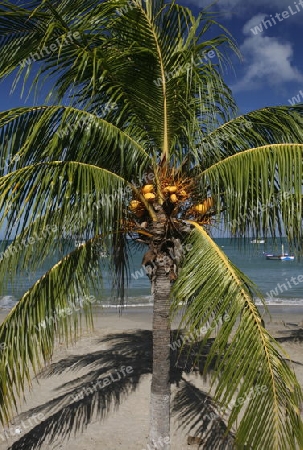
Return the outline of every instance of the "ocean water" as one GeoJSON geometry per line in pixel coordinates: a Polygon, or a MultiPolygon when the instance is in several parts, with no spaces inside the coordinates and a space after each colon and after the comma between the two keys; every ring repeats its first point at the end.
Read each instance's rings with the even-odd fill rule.
{"type": "MultiPolygon", "coordinates": [[[[273,244],[271,239],[266,240],[266,244],[252,244],[248,238],[243,246],[243,240],[238,239],[218,238],[216,242],[233,262],[257,285],[263,294],[268,305],[303,305],[303,257],[300,261],[297,257],[294,261],[274,261],[266,260],[265,253],[282,253],[280,244],[273,244]]],[[[126,304],[130,307],[152,305],[152,299],[149,280],[141,264],[144,251],[136,251],[132,256],[130,263],[130,276],[126,304]]],[[[16,279],[0,297],[0,309],[11,309],[26,291],[54,264],[58,261],[58,257],[52,256],[34,273],[20,273],[16,279]]],[[[119,302],[113,299],[110,287],[110,271],[104,271],[104,291],[95,295],[104,307],[116,307],[119,302]]],[[[284,241],[285,251],[287,251],[287,245],[284,241]]],[[[256,304],[261,302],[256,298],[256,304]]]]}

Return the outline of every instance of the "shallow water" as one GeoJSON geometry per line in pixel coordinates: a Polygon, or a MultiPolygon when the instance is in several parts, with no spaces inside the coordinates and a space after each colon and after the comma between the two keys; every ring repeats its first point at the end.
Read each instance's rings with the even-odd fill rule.
{"type": "MultiPolygon", "coordinates": [[[[239,246],[240,239],[217,238],[216,242],[233,262],[259,287],[269,305],[303,305],[303,260],[285,261],[274,261],[266,260],[265,253],[281,253],[280,245],[274,246],[269,238],[265,244],[251,244],[249,239],[244,245],[239,246]]],[[[127,306],[152,305],[152,300],[149,281],[141,264],[144,251],[135,251],[131,257],[129,286],[127,290],[127,306]]],[[[53,256],[48,259],[39,270],[34,273],[20,273],[14,282],[0,298],[0,308],[11,309],[16,302],[34,283],[40,277],[44,274],[47,269],[57,262],[58,257],[53,256]]],[[[117,301],[113,300],[110,287],[110,272],[104,271],[104,290],[102,295],[98,294],[97,298],[102,301],[102,305],[110,308],[117,306],[117,301]]],[[[285,251],[287,247],[285,242],[285,251]]]]}

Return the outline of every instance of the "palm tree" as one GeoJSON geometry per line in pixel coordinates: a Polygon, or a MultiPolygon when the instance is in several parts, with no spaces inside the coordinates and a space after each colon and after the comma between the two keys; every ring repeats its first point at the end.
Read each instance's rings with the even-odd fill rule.
{"type": "MultiPolygon", "coordinates": [[[[8,169],[1,169],[1,223],[13,241],[1,256],[0,271],[3,289],[8,281],[8,272],[14,278],[19,270],[37,267],[58,246],[61,236],[84,235],[87,241],[66,255],[26,292],[0,327],[0,341],[6,344],[1,354],[0,417],[2,422],[8,420],[33,371],[37,372],[52,355],[56,336],[72,339],[79,333],[79,322],[76,314],[57,314],[75,304],[79,295],[89,296],[91,287],[102,284],[102,265],[99,258],[100,242],[110,253],[110,262],[115,274],[113,284],[122,305],[128,274],[128,258],[131,238],[148,247],[143,262],[150,279],[154,296],[150,445],[168,450],[169,425],[170,409],[170,349],[171,317],[182,309],[181,325],[189,334],[204,329],[200,352],[208,341],[215,324],[220,325],[205,364],[205,370],[213,364],[214,401],[223,409],[231,405],[228,417],[229,430],[240,419],[235,442],[241,449],[245,444],[254,449],[294,449],[303,445],[303,430],[299,410],[302,394],[294,374],[286,362],[284,352],[264,327],[253,297],[260,292],[246,276],[237,269],[211,238],[211,229],[220,222],[233,234],[278,235],[285,231],[289,240],[300,246],[302,235],[302,106],[267,108],[236,117],[236,106],[220,72],[228,61],[225,50],[237,50],[232,38],[223,29],[216,38],[211,33],[216,24],[213,16],[203,11],[197,18],[187,8],[160,0],[56,1],[33,0],[24,7],[2,2],[0,8],[0,77],[16,72],[15,82],[32,78],[32,87],[46,83],[49,93],[44,106],[11,109],[0,114],[1,157],[9,161],[8,169]],[[261,396],[251,394],[256,387],[263,388],[261,396]]],[[[82,307],[91,319],[91,309],[88,300],[82,307]]]]}

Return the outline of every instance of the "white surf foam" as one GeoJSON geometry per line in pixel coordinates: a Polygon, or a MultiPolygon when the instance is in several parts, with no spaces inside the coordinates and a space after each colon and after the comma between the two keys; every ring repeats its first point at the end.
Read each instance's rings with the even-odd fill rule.
{"type": "Polygon", "coordinates": [[[2,309],[9,310],[13,308],[16,304],[17,303],[17,299],[14,297],[10,295],[5,295],[7,296],[0,297],[0,308],[2,309]]]}

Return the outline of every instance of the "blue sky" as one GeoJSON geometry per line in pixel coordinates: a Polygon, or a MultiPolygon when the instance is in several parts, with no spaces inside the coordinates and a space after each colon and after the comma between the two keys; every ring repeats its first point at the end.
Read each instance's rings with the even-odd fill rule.
{"type": "MultiPolygon", "coordinates": [[[[290,104],[289,100],[303,103],[303,63],[302,40],[303,0],[219,0],[214,7],[220,13],[219,21],[229,29],[239,45],[243,58],[242,62],[234,60],[234,75],[231,71],[224,77],[234,94],[241,112],[245,112],[267,106],[290,104]]],[[[194,11],[198,11],[205,7],[209,2],[204,0],[183,0],[182,3],[187,5],[194,11]]]]}
{"type": "MultiPolygon", "coordinates": [[[[225,80],[232,89],[241,113],[268,106],[290,104],[289,100],[297,102],[303,102],[303,63],[302,40],[303,6],[303,0],[220,0],[211,8],[219,13],[218,21],[228,28],[238,43],[243,56],[243,60],[233,59],[233,69],[225,73],[225,80]]],[[[9,95],[12,80],[9,78],[0,84],[0,111],[13,107],[34,104],[32,96],[26,103],[24,98],[20,100],[20,88],[13,95],[9,95]]],[[[183,0],[179,2],[190,7],[196,14],[209,4],[209,0],[183,0]]]]}

